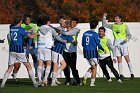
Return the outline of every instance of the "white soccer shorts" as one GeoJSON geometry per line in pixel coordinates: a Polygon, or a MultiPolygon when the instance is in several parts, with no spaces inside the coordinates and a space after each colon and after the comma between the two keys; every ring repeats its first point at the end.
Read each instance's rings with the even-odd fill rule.
{"type": "Polygon", "coordinates": [[[59,53],[52,51],[52,59],[53,63],[59,63],[64,60],[63,56],[59,53]]]}
{"type": "Polygon", "coordinates": [[[11,65],[18,62],[28,62],[27,59],[26,54],[25,53],[21,53],[11,52],[9,54],[9,58],[8,65],[11,65]]]}
{"type": "Polygon", "coordinates": [[[122,44],[124,45],[115,46],[116,56],[125,56],[129,54],[128,49],[128,48],[127,44],[122,44]]]}
{"type": "Polygon", "coordinates": [[[89,64],[89,65],[93,66],[94,65],[98,65],[98,61],[97,58],[90,58],[92,59],[87,59],[87,60],[89,64]]]}
{"type": "Polygon", "coordinates": [[[38,60],[44,60],[42,61],[52,60],[52,53],[51,49],[45,48],[38,48],[38,60]]]}

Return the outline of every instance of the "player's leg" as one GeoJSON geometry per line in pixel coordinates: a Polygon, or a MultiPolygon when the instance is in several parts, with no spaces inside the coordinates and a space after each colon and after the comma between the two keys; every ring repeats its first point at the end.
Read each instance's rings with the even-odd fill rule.
{"type": "Polygon", "coordinates": [[[97,58],[93,58],[88,60],[91,66],[91,81],[90,86],[95,86],[95,83],[94,85],[96,77],[97,67],[98,61],[97,63],[97,58]]]}
{"type": "Polygon", "coordinates": [[[66,79],[64,83],[66,85],[70,85],[71,80],[70,75],[70,69],[69,65],[70,61],[69,56],[70,58],[70,54],[66,52],[63,52],[63,56],[65,61],[67,65],[64,70],[64,74],[66,79]]]}
{"type": "Polygon", "coordinates": [[[80,80],[78,70],[76,68],[76,62],[77,56],[76,52],[73,52],[72,54],[71,52],[70,61],[69,65],[72,71],[72,74],[74,78],[76,81],[72,83],[74,84],[72,85],[80,85],[80,80]]]}
{"type": "Polygon", "coordinates": [[[108,66],[111,70],[111,71],[114,75],[120,84],[121,83],[123,82],[121,81],[118,73],[116,69],[114,68],[112,58],[110,57],[109,56],[106,60],[107,67],[108,66]]]}
{"type": "Polygon", "coordinates": [[[42,74],[43,66],[43,62],[40,58],[38,61],[37,76],[40,83],[42,82],[42,74]]]}
{"type": "Polygon", "coordinates": [[[34,87],[38,87],[38,84],[35,79],[33,70],[32,69],[31,64],[29,63],[25,53],[17,53],[17,59],[21,61],[21,63],[22,61],[25,66],[31,79],[33,82],[34,87]]]}
{"type": "Polygon", "coordinates": [[[38,59],[38,63],[37,72],[37,76],[40,84],[41,82],[42,84],[42,75],[43,69],[44,63],[43,65],[44,56],[42,51],[43,50],[39,48],[38,51],[38,55],[37,53],[38,59]]]}
{"type": "Polygon", "coordinates": [[[43,51],[43,56],[45,63],[46,66],[44,80],[43,78],[43,83],[44,83],[46,87],[48,83],[48,77],[51,69],[52,59],[51,61],[52,57],[52,53],[51,49],[44,48],[43,51]]]}
{"type": "Polygon", "coordinates": [[[57,86],[56,82],[55,82],[57,78],[57,74],[59,65],[58,66],[59,61],[58,63],[59,58],[59,54],[53,51],[52,50],[52,54],[53,68],[52,77],[52,81],[51,86],[57,86]]]}
{"type": "Polygon", "coordinates": [[[129,55],[128,55],[124,56],[124,57],[128,65],[129,70],[131,75],[131,78],[129,79],[134,79],[134,77],[132,65],[130,61],[129,55]]]}
{"type": "Polygon", "coordinates": [[[35,71],[35,76],[37,76],[37,70],[38,66],[37,57],[37,49],[36,48],[32,48],[31,50],[30,48],[30,52],[33,60],[33,63],[35,71]]]}
{"type": "Polygon", "coordinates": [[[51,69],[51,65],[52,61],[51,60],[47,60],[46,63],[45,75],[43,81],[43,82],[45,85],[46,87],[48,83],[48,77],[51,69]]]}
{"type": "Polygon", "coordinates": [[[58,69],[58,63],[54,63],[53,68],[52,77],[52,81],[51,86],[57,86],[56,82],[55,82],[57,78],[58,74],[57,75],[58,69]]]}
{"type": "Polygon", "coordinates": [[[16,79],[17,75],[17,71],[18,73],[20,66],[21,68],[21,64],[22,63],[18,62],[14,64],[14,67],[12,75],[13,79],[15,79],[17,81],[16,79]]]}
{"type": "Polygon", "coordinates": [[[87,71],[83,78],[82,83],[84,85],[86,85],[86,82],[88,77],[91,73],[91,66],[87,71]]]}
{"type": "Polygon", "coordinates": [[[123,72],[122,57],[122,47],[120,46],[116,46],[118,47],[115,47],[116,54],[118,62],[118,67],[119,73],[121,80],[124,79],[123,72]]]}
{"type": "Polygon", "coordinates": [[[31,79],[33,83],[34,87],[38,87],[38,84],[35,79],[33,70],[32,69],[31,64],[28,62],[23,62],[23,63],[25,66],[31,79]]]}
{"type": "Polygon", "coordinates": [[[15,53],[11,53],[13,52],[9,53],[9,58],[8,65],[9,65],[7,70],[4,75],[1,86],[2,89],[4,87],[7,80],[9,76],[9,75],[12,71],[14,66],[14,62],[16,61],[16,57],[15,53]]]}
{"type": "Polygon", "coordinates": [[[127,45],[123,45],[123,55],[128,65],[129,70],[130,72],[131,78],[129,79],[134,79],[133,69],[132,66],[129,56],[129,54],[127,45]]]}
{"type": "Polygon", "coordinates": [[[107,62],[106,58],[102,60],[99,60],[99,64],[103,72],[103,73],[106,77],[108,81],[112,81],[106,67],[107,62]]]}

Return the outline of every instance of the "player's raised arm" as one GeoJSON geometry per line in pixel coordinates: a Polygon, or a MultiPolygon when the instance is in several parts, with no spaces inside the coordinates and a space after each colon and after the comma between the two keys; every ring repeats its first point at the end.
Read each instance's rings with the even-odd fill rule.
{"type": "Polygon", "coordinates": [[[103,16],[102,23],[104,28],[105,27],[111,29],[112,28],[112,24],[107,24],[106,20],[107,14],[108,13],[104,13],[103,16]]]}

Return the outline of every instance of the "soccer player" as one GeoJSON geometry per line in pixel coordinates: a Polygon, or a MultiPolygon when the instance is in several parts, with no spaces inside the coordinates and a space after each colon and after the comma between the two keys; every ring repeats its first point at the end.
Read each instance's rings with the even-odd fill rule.
{"type": "MultiPolygon", "coordinates": [[[[33,60],[35,71],[35,77],[37,74],[37,37],[34,37],[33,39],[26,36],[22,38],[25,40],[23,40],[24,50],[26,51],[24,51],[26,54],[29,60],[29,52],[31,55],[33,60]]],[[[31,33],[37,33],[38,27],[36,24],[32,23],[31,22],[31,16],[29,14],[25,14],[24,17],[24,21],[23,19],[24,23],[20,24],[22,25],[20,26],[24,28],[31,33]]],[[[16,79],[17,73],[21,65],[18,61],[16,64],[15,62],[14,69],[12,75],[13,79],[18,80],[16,79]]]]}
{"type": "Polygon", "coordinates": [[[120,15],[116,15],[115,17],[115,21],[117,21],[113,24],[107,24],[106,21],[107,13],[104,13],[103,18],[103,26],[108,28],[112,29],[112,32],[114,36],[114,44],[116,52],[117,59],[118,61],[118,65],[120,77],[122,79],[124,78],[123,73],[122,58],[123,55],[126,61],[127,62],[131,77],[130,79],[133,79],[134,77],[132,66],[129,56],[128,48],[127,43],[131,38],[131,36],[128,26],[126,24],[122,23],[122,16],[120,15]]]}
{"type": "Polygon", "coordinates": [[[23,39],[22,41],[23,36],[27,36],[28,37],[33,38],[38,35],[40,34],[37,33],[32,35],[28,33],[25,29],[21,27],[22,21],[22,17],[20,16],[16,16],[14,19],[14,24],[17,24],[11,28],[10,31],[10,40],[11,38],[10,42],[9,51],[10,51],[9,55],[9,59],[8,64],[9,65],[7,70],[2,81],[1,88],[4,88],[5,86],[5,84],[14,66],[14,64],[17,60],[23,63],[25,66],[31,79],[32,79],[34,87],[38,87],[38,83],[36,81],[34,77],[34,75],[31,65],[27,60],[26,55],[24,52],[23,43],[23,39]]]}
{"type": "Polygon", "coordinates": [[[49,26],[50,24],[50,17],[46,15],[42,15],[40,20],[42,20],[42,22],[43,22],[41,27],[38,30],[38,31],[40,35],[38,41],[38,75],[39,83],[42,83],[42,72],[44,64],[45,64],[46,65],[45,74],[44,79],[43,77],[43,82],[45,85],[46,87],[48,83],[48,76],[50,72],[51,68],[52,60],[52,53],[51,49],[54,44],[54,37],[57,40],[62,42],[65,43],[68,41],[66,40],[64,40],[57,35],[56,31],[49,26]],[[46,63],[43,64],[43,62],[44,62],[46,63]]]}
{"type": "Polygon", "coordinates": [[[98,48],[105,52],[105,51],[100,44],[99,40],[99,36],[98,35],[95,31],[96,26],[98,25],[98,21],[94,20],[90,21],[90,30],[89,30],[84,33],[83,32],[82,43],[84,55],[84,59],[85,57],[89,63],[91,67],[91,81],[90,86],[95,86],[94,82],[95,83],[96,76],[97,64],[98,64],[97,59],[98,56],[97,53],[98,55],[97,48],[98,45],[98,48]]]}
{"type": "MultiPolygon", "coordinates": [[[[80,85],[80,80],[77,68],[76,69],[77,54],[77,45],[73,45],[75,44],[68,42],[70,43],[66,43],[66,47],[63,53],[63,56],[65,60],[67,65],[65,69],[64,70],[64,74],[66,78],[66,81],[63,83],[66,85],[68,85],[72,83],[72,85],[80,85]],[[72,70],[72,74],[74,78],[75,81],[72,82],[70,76],[70,69],[72,70]]],[[[77,41],[78,35],[80,33],[80,29],[76,27],[78,26],[77,25],[79,21],[77,17],[73,17],[72,20],[72,29],[69,31],[63,31],[61,32],[62,34],[72,36],[75,41],[77,41]]]]}
{"type": "MultiPolygon", "coordinates": [[[[114,67],[113,65],[113,61],[116,62],[115,48],[112,44],[110,39],[106,36],[105,35],[105,28],[104,27],[100,27],[98,33],[99,31],[100,42],[101,46],[106,50],[106,54],[100,49],[98,49],[99,59],[99,64],[103,72],[103,73],[106,77],[108,81],[109,82],[113,81],[112,80],[107,70],[106,65],[110,68],[112,72],[120,84],[121,83],[123,82],[121,81],[119,75],[117,71],[114,67]],[[113,54],[113,60],[112,62],[111,54],[111,50],[113,54]]],[[[91,68],[90,68],[87,73],[86,73],[84,77],[83,84],[84,86],[86,84],[86,80],[91,71],[91,68]]]]}
{"type": "MultiPolygon", "coordinates": [[[[57,86],[56,82],[55,81],[57,77],[66,66],[65,60],[63,58],[62,54],[66,46],[65,47],[65,43],[59,42],[57,39],[54,44],[54,47],[52,49],[53,53],[52,51],[52,56],[53,56],[52,60],[54,64],[52,75],[52,81],[51,86],[57,86]],[[58,65],[61,64],[61,65],[59,68],[58,65]]],[[[67,40],[71,42],[75,43],[74,39],[70,36],[68,36],[61,34],[60,37],[65,40],[67,40]]],[[[71,21],[67,20],[66,22],[65,20],[65,26],[67,29],[67,30],[71,29],[71,21]]]]}

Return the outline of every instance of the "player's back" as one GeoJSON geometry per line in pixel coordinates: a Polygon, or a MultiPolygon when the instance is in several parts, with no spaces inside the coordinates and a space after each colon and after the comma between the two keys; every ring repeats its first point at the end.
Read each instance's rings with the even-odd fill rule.
{"type": "Polygon", "coordinates": [[[82,40],[82,45],[84,50],[96,50],[99,37],[97,33],[95,31],[89,30],[90,31],[86,31],[83,35],[82,40]]]}
{"type": "Polygon", "coordinates": [[[19,26],[13,26],[10,30],[10,37],[11,41],[10,42],[10,48],[9,48],[11,52],[15,52],[22,53],[24,52],[23,47],[23,39],[22,41],[23,36],[25,36],[29,33],[25,31],[25,29],[19,26]]]}
{"type": "MultiPolygon", "coordinates": [[[[57,40],[55,40],[54,44],[54,48],[53,46],[52,51],[54,51],[58,53],[61,53],[61,55],[66,47],[65,43],[63,43],[57,40]]],[[[73,41],[73,40],[72,36],[67,36],[62,34],[60,35],[59,35],[63,40],[67,40],[71,42],[73,41]]]]}

